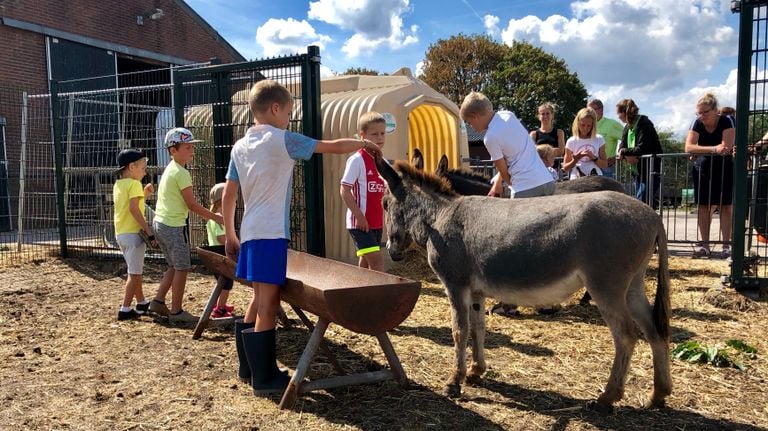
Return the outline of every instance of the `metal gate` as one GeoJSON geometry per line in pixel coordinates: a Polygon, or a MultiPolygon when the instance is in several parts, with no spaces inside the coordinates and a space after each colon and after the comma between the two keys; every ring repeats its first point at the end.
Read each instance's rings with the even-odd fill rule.
{"type": "Polygon", "coordinates": [[[760,290],[763,294],[768,284],[768,266],[766,258],[768,254],[768,111],[766,87],[768,78],[768,1],[743,0],[731,2],[732,12],[740,12],[736,122],[736,152],[734,162],[734,198],[733,217],[734,221],[733,256],[730,278],[733,287],[739,290],[760,290]]]}
{"type": "MultiPolygon", "coordinates": [[[[319,52],[318,47],[309,47],[306,54],[245,63],[174,68],[170,70],[171,84],[133,85],[144,80],[139,76],[117,76],[113,88],[89,86],[88,80],[50,81],[50,94],[28,94],[20,91],[14,104],[0,104],[14,111],[10,116],[15,131],[13,165],[12,183],[19,177],[19,188],[12,191],[11,232],[0,232],[0,262],[16,257],[36,258],[54,254],[62,256],[119,256],[113,230],[112,196],[117,154],[123,148],[141,148],[149,157],[147,181],[156,183],[169,159],[163,140],[166,131],[175,126],[186,126],[205,142],[196,146],[195,160],[188,166],[192,174],[195,198],[203,205],[208,205],[208,190],[216,183],[224,180],[231,147],[252,123],[247,103],[247,92],[254,83],[268,77],[286,86],[296,96],[295,109],[290,129],[312,137],[321,138],[319,52]],[[74,88],[97,88],[85,91],[66,91],[74,88]]],[[[324,253],[321,159],[317,156],[298,165],[294,173],[291,248],[320,255],[324,253]]],[[[189,236],[191,246],[204,245],[206,240],[204,220],[190,213],[189,236]]],[[[92,78],[103,84],[104,77],[92,78]]]]}

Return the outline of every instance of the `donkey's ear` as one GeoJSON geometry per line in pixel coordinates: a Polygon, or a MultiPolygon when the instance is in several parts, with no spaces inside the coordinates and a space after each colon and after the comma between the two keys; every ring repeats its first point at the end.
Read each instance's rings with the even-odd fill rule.
{"type": "Polygon", "coordinates": [[[402,179],[394,169],[383,157],[377,157],[375,160],[376,165],[379,173],[386,183],[391,193],[397,197],[402,194],[403,188],[402,179]]]}
{"type": "Polygon", "coordinates": [[[439,175],[446,173],[448,170],[448,160],[447,155],[443,154],[439,161],[438,165],[437,165],[435,173],[439,175]]]}
{"type": "Polygon", "coordinates": [[[414,149],[413,154],[413,156],[411,160],[411,164],[419,170],[422,171],[424,170],[424,161],[422,153],[419,149],[414,149]]]}

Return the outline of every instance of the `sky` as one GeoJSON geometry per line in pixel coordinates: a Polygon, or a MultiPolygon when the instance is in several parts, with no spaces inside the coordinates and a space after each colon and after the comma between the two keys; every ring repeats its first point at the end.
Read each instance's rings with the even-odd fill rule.
{"type": "MultiPolygon", "coordinates": [[[[696,100],[707,92],[714,92],[722,106],[735,106],[739,15],[730,13],[730,0],[321,0],[312,1],[292,0],[275,1],[253,0],[186,0],[188,4],[248,60],[305,52],[308,45],[320,45],[323,75],[342,73],[350,67],[362,67],[389,74],[405,66],[417,74],[430,45],[457,34],[487,34],[499,42],[527,41],[565,60],[571,72],[577,73],[592,98],[600,98],[608,108],[624,98],[631,98],[660,130],[671,130],[681,138],[694,117],[696,100]]],[[[615,109],[606,109],[606,116],[616,118],[615,109]]]]}

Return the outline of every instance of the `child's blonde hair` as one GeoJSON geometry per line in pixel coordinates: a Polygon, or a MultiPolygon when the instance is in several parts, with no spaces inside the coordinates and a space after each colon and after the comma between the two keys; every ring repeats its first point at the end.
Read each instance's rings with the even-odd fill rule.
{"type": "Polygon", "coordinates": [[[366,132],[371,125],[376,124],[386,124],[386,120],[383,115],[377,112],[371,111],[365,113],[359,117],[358,124],[358,131],[362,132],[366,132]]]}
{"type": "Polygon", "coordinates": [[[493,111],[493,103],[482,93],[473,91],[466,96],[461,104],[460,113],[461,118],[466,121],[468,117],[485,114],[493,111]]]}
{"type": "Polygon", "coordinates": [[[211,187],[209,192],[210,210],[213,211],[216,206],[216,204],[222,200],[224,188],[225,188],[225,183],[218,183],[211,187]]]}
{"type": "Polygon", "coordinates": [[[554,148],[548,144],[538,144],[536,147],[538,154],[542,160],[547,161],[554,157],[554,148]]]}
{"type": "Polygon", "coordinates": [[[293,96],[283,85],[273,80],[263,80],[256,83],[250,90],[248,100],[250,109],[253,114],[262,113],[266,112],[273,103],[278,103],[281,107],[293,101],[293,96]]]}
{"type": "Polygon", "coordinates": [[[597,134],[597,119],[596,112],[591,108],[583,108],[578,111],[575,117],[572,124],[572,135],[578,138],[580,137],[579,126],[579,120],[586,118],[590,118],[592,121],[592,126],[589,138],[595,138],[597,134]]]}

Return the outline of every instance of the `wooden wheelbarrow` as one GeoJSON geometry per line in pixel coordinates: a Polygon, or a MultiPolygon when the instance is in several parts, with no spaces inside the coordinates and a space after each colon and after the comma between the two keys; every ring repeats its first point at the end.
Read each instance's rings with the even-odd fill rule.
{"type": "MultiPolygon", "coordinates": [[[[395,379],[402,385],[407,384],[407,378],[398,358],[386,333],[404,321],[411,314],[420,293],[421,283],[389,274],[369,270],[289,249],[286,286],[281,291],[281,299],[289,304],[312,332],[294,373],[280,403],[280,408],[291,408],[299,394],[318,389],[325,389],[356,384],[369,383],[395,379]],[[332,322],[351,331],[376,337],[390,365],[390,369],[344,376],[344,371],[334,356],[322,343],[325,331],[332,322]],[[321,346],[336,370],[340,375],[307,382],[304,379],[317,351],[321,346]],[[319,319],[314,327],[302,310],[315,314],[319,319]]],[[[213,271],[250,286],[247,281],[235,277],[235,262],[225,257],[198,247],[197,253],[206,266],[213,271]]]]}

